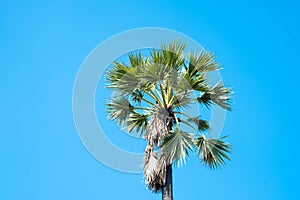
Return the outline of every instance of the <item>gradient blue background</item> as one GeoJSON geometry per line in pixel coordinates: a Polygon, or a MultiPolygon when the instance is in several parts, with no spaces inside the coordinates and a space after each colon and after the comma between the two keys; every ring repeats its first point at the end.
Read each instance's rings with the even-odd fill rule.
{"type": "Polygon", "coordinates": [[[276,0],[252,1],[128,1],[107,1],[103,2],[91,1],[1,1],[0,3],[0,95],[0,154],[1,158],[0,171],[0,200],[6,200],[99,199],[160,199],[161,197],[146,190],[140,174],[133,175],[115,171],[101,164],[90,155],[81,143],[76,131],[72,116],[72,90],[77,71],[84,59],[95,46],[112,35],[128,29],[149,26],[165,27],[185,33],[216,54],[224,68],[222,75],[227,85],[233,86],[235,93],[234,103],[235,110],[227,115],[224,133],[230,135],[229,141],[234,145],[232,160],[228,165],[220,170],[213,172],[203,167],[197,159],[191,158],[185,167],[174,170],[174,195],[177,200],[181,199],[276,200],[299,200],[299,157],[298,153],[299,129],[299,89],[298,85],[299,63],[299,19],[300,3],[291,0],[281,1],[276,0]]]}

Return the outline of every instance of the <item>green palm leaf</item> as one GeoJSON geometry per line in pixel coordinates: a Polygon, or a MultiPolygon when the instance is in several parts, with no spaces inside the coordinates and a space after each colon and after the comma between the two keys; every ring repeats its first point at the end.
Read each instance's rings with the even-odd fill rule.
{"type": "Polygon", "coordinates": [[[233,93],[229,88],[225,88],[222,84],[218,83],[217,83],[206,92],[203,93],[202,96],[198,97],[197,100],[199,103],[204,105],[207,107],[211,106],[214,103],[225,109],[232,110],[232,108],[230,104],[231,96],[233,93]]]}
{"type": "Polygon", "coordinates": [[[192,146],[194,141],[193,136],[195,135],[190,133],[180,131],[179,129],[174,130],[176,131],[172,131],[166,136],[162,145],[162,150],[166,155],[168,163],[172,163],[174,160],[179,166],[185,163],[186,156],[188,156],[188,150],[192,150],[192,146]]]}
{"type": "Polygon", "coordinates": [[[226,153],[230,153],[231,149],[231,145],[222,141],[225,137],[223,137],[219,139],[207,138],[203,135],[203,134],[198,137],[196,141],[196,145],[199,151],[199,156],[201,157],[204,164],[209,166],[211,169],[215,169],[219,167],[223,164],[225,164],[225,160],[224,159],[230,160],[230,159],[226,153]]]}
{"type": "Polygon", "coordinates": [[[123,126],[130,114],[131,113],[133,112],[134,108],[130,103],[128,99],[123,97],[118,97],[120,98],[112,98],[110,102],[106,104],[107,108],[106,110],[109,114],[109,118],[113,119],[114,120],[119,124],[123,126]]]}
{"type": "Polygon", "coordinates": [[[191,122],[192,122],[196,125],[198,130],[201,131],[207,131],[209,128],[209,123],[205,120],[200,119],[200,114],[199,116],[187,118],[189,119],[186,121],[191,122]]]}
{"type": "Polygon", "coordinates": [[[166,44],[161,45],[161,49],[155,50],[154,49],[151,53],[150,60],[151,63],[156,64],[162,65],[166,67],[171,68],[177,71],[181,67],[185,60],[184,56],[185,44],[184,44],[177,40],[174,40],[172,43],[166,44]]]}
{"type": "Polygon", "coordinates": [[[206,51],[202,50],[199,54],[190,52],[189,63],[187,70],[187,72],[193,76],[200,73],[206,73],[212,71],[218,70],[221,68],[217,68],[221,65],[219,63],[215,61],[215,58],[211,52],[206,51]]]}
{"type": "Polygon", "coordinates": [[[139,72],[139,68],[137,67],[129,67],[126,65],[121,63],[115,62],[114,64],[114,68],[112,68],[108,71],[107,75],[107,79],[109,83],[108,88],[116,89],[120,94],[125,95],[131,95],[135,90],[139,89],[140,81],[139,76],[138,78],[139,72]]]}
{"type": "Polygon", "coordinates": [[[134,130],[137,132],[141,132],[141,134],[144,133],[147,127],[147,122],[148,124],[147,117],[150,115],[144,114],[140,114],[136,112],[135,112],[131,114],[130,115],[127,120],[127,127],[129,132],[132,132],[134,130]]]}
{"type": "Polygon", "coordinates": [[[131,95],[132,101],[137,103],[140,104],[144,96],[144,94],[142,90],[140,89],[138,89],[134,91],[133,92],[131,95]]]}
{"type": "Polygon", "coordinates": [[[197,91],[203,92],[207,91],[206,75],[204,74],[199,74],[199,75],[195,77],[190,75],[189,73],[185,73],[185,81],[188,83],[189,87],[197,91]]]}
{"type": "Polygon", "coordinates": [[[172,96],[174,96],[173,98],[172,107],[174,108],[189,107],[189,104],[195,100],[191,97],[192,93],[191,91],[188,92],[177,92],[177,93],[172,96]]]}
{"type": "Polygon", "coordinates": [[[144,67],[146,64],[148,59],[143,57],[141,52],[136,52],[138,53],[130,53],[129,55],[130,67],[144,67]]]}

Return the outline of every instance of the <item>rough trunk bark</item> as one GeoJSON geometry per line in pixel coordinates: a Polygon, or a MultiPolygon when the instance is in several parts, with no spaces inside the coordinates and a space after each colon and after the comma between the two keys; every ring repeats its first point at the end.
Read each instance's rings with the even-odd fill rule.
{"type": "Polygon", "coordinates": [[[162,200],[173,200],[173,195],[172,178],[172,164],[171,164],[166,167],[166,179],[165,184],[162,188],[162,200]]]}

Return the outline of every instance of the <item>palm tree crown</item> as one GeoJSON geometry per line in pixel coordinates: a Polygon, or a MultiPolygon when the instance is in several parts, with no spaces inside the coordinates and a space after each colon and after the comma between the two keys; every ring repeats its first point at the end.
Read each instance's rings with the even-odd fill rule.
{"type": "Polygon", "coordinates": [[[210,85],[207,78],[207,73],[221,69],[212,53],[203,50],[197,53],[193,52],[185,53],[185,44],[175,40],[173,43],[162,45],[160,49],[151,50],[150,55],[143,55],[142,52],[134,53],[129,54],[129,62],[125,63],[115,62],[113,67],[107,73],[107,87],[114,89],[116,94],[111,98],[107,104],[107,109],[110,118],[114,120],[120,125],[128,128],[128,132],[137,131],[147,140],[148,144],[145,151],[144,160],[144,175],[148,188],[155,192],[163,190],[167,183],[168,175],[167,168],[174,163],[180,165],[184,163],[187,156],[193,151],[197,151],[199,156],[203,163],[213,169],[217,168],[224,164],[226,159],[230,160],[228,154],[232,147],[227,143],[223,142],[224,137],[220,138],[213,138],[205,137],[204,133],[209,129],[209,123],[198,116],[191,116],[187,113],[182,112],[182,108],[186,107],[190,104],[196,102],[209,108],[213,103],[225,109],[231,110],[230,101],[232,92],[221,83],[210,85]],[[193,128],[193,133],[182,130],[181,123],[193,128]]]}

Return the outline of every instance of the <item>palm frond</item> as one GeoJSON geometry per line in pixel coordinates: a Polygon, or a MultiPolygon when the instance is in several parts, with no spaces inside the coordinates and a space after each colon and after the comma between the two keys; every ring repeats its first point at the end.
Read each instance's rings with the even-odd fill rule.
{"type": "Polygon", "coordinates": [[[172,131],[166,136],[162,145],[162,150],[164,154],[165,154],[167,159],[167,163],[169,164],[173,163],[174,160],[179,166],[186,162],[185,161],[185,160],[188,155],[188,150],[192,150],[193,141],[194,141],[193,137],[194,135],[190,133],[180,131],[179,129],[174,130],[176,131],[172,131]]]}
{"type": "Polygon", "coordinates": [[[159,64],[153,63],[155,64],[148,64],[147,67],[146,67],[142,69],[144,70],[139,73],[139,77],[143,85],[148,85],[155,84],[163,80],[165,80],[169,77],[170,73],[170,69],[163,65],[164,64],[159,64]]]}
{"type": "Polygon", "coordinates": [[[140,104],[144,96],[143,91],[140,89],[136,89],[136,91],[135,89],[131,95],[132,101],[136,103],[140,104]]]}
{"type": "Polygon", "coordinates": [[[190,104],[190,103],[195,100],[191,98],[192,94],[193,94],[194,90],[202,92],[207,91],[206,76],[202,74],[196,77],[192,77],[186,72],[182,72],[179,76],[177,82],[173,85],[171,86],[174,88],[173,101],[175,100],[177,102],[169,102],[175,104],[174,106],[177,106],[178,102],[181,102],[180,105],[183,106],[190,104]]]}
{"type": "Polygon", "coordinates": [[[185,119],[179,118],[180,122],[188,126],[194,130],[196,131],[197,130],[192,124],[187,121],[183,120],[185,119]]]}
{"type": "Polygon", "coordinates": [[[106,104],[107,108],[106,110],[109,114],[109,118],[113,119],[114,120],[119,124],[123,126],[125,123],[130,114],[134,109],[134,108],[131,104],[128,99],[123,97],[118,97],[120,98],[115,98],[111,99],[109,103],[106,104]]]}
{"type": "Polygon", "coordinates": [[[171,68],[174,70],[178,71],[180,67],[181,67],[185,60],[184,55],[185,44],[177,40],[175,40],[171,43],[167,44],[162,44],[160,49],[156,49],[151,52],[150,58],[150,62],[154,64],[158,64],[163,66],[167,68],[171,68]]]}
{"type": "Polygon", "coordinates": [[[129,132],[132,132],[134,129],[136,132],[140,132],[141,134],[145,132],[147,127],[147,122],[148,124],[147,117],[150,116],[146,114],[142,114],[135,112],[130,114],[126,122],[127,122],[127,127],[129,132]]]}
{"type": "Polygon", "coordinates": [[[217,83],[206,92],[203,93],[202,96],[198,97],[197,100],[199,103],[204,105],[208,107],[213,103],[214,103],[225,109],[232,110],[232,108],[230,104],[231,96],[234,93],[228,88],[224,87],[221,83],[217,83]]]}
{"type": "Polygon", "coordinates": [[[131,95],[135,90],[139,88],[140,83],[139,74],[139,70],[141,70],[137,67],[129,67],[126,65],[121,63],[115,62],[114,64],[114,68],[112,68],[107,72],[107,76],[106,78],[108,83],[110,83],[106,86],[109,88],[116,89],[119,93],[127,95],[131,95]]]}
{"type": "Polygon", "coordinates": [[[212,53],[204,50],[203,50],[199,53],[190,53],[188,69],[187,67],[187,72],[193,76],[200,73],[206,73],[212,71],[219,70],[220,68],[219,69],[220,64],[219,63],[215,61],[215,58],[212,53]]]}
{"type": "Polygon", "coordinates": [[[197,97],[197,102],[207,107],[207,108],[211,108],[210,107],[213,103],[209,92],[205,92],[203,93],[202,93],[200,97],[197,97]]]}
{"type": "Polygon", "coordinates": [[[162,54],[164,58],[165,62],[164,64],[167,66],[171,67],[172,69],[176,69],[176,72],[181,67],[185,60],[184,56],[184,52],[186,45],[178,40],[174,40],[172,43],[168,44],[169,45],[164,44],[161,46],[162,50],[162,54]]]}
{"type": "Polygon", "coordinates": [[[175,108],[189,107],[189,104],[193,102],[195,100],[191,97],[192,93],[191,91],[188,92],[179,92],[173,95],[172,107],[175,108]]]}
{"type": "Polygon", "coordinates": [[[198,91],[203,92],[207,90],[206,75],[207,74],[200,74],[196,76],[192,76],[191,74],[187,73],[185,73],[184,76],[185,80],[191,89],[198,91]]]}
{"type": "Polygon", "coordinates": [[[219,167],[224,164],[225,164],[225,160],[224,159],[230,160],[230,159],[226,153],[230,153],[231,149],[231,145],[222,141],[225,137],[223,137],[219,139],[207,138],[203,135],[203,134],[198,137],[196,141],[196,145],[199,151],[199,157],[201,157],[204,164],[209,166],[211,169],[215,169],[219,167]]]}
{"type": "Polygon", "coordinates": [[[173,83],[175,84],[173,86],[175,90],[175,91],[180,93],[181,92],[187,92],[192,89],[192,87],[189,81],[189,77],[186,77],[187,73],[185,72],[181,72],[178,77],[178,81],[173,83]]]}
{"type": "Polygon", "coordinates": [[[200,114],[199,116],[193,117],[188,118],[187,120],[188,122],[192,122],[197,126],[197,130],[200,131],[207,131],[209,128],[209,123],[205,120],[200,119],[200,114]]]}
{"type": "Polygon", "coordinates": [[[170,103],[174,108],[177,107],[183,107],[187,106],[194,100],[191,98],[192,92],[192,88],[190,84],[185,78],[185,74],[183,73],[181,73],[178,78],[178,82],[177,82],[173,85],[172,86],[174,91],[172,95],[173,95],[172,100],[171,98],[170,103]]]}
{"type": "Polygon", "coordinates": [[[146,64],[148,59],[144,57],[143,56],[141,51],[140,51],[136,53],[131,53],[128,55],[130,63],[130,67],[144,67],[146,64]]]}

